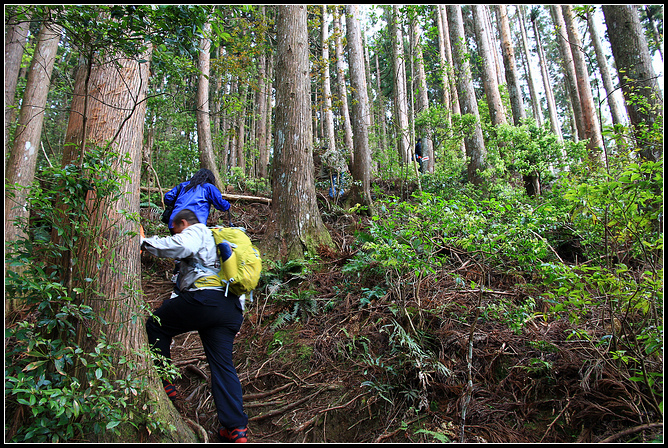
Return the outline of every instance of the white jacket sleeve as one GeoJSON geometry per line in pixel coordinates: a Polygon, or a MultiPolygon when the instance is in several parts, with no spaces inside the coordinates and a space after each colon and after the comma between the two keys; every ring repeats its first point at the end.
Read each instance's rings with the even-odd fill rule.
{"type": "Polygon", "coordinates": [[[182,233],[173,235],[168,237],[158,237],[156,236],[143,239],[143,247],[150,253],[158,257],[163,258],[185,259],[197,253],[201,245],[201,236],[189,226],[182,233]]]}

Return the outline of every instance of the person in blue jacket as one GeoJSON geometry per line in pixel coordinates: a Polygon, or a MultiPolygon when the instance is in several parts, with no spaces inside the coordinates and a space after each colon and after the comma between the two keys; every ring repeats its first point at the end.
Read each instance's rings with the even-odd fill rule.
{"type": "Polygon", "coordinates": [[[190,180],[181,183],[165,194],[164,199],[166,204],[174,204],[174,208],[171,214],[168,225],[171,234],[174,235],[173,223],[173,219],[181,210],[188,209],[193,211],[201,223],[207,225],[211,205],[221,211],[226,211],[230,209],[230,203],[222,198],[222,194],[215,185],[215,177],[211,171],[203,168],[198,171],[190,180]]]}

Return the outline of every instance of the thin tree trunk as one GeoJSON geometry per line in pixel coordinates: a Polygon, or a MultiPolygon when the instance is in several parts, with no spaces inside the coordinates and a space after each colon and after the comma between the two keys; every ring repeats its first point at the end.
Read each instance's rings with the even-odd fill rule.
{"type": "Polygon", "coordinates": [[[36,48],[31,63],[21,108],[18,125],[15,134],[13,147],[6,164],[6,185],[15,185],[19,187],[15,192],[14,198],[6,198],[5,205],[5,241],[13,241],[26,236],[21,232],[20,227],[14,226],[14,219],[28,219],[27,198],[29,192],[25,188],[30,186],[34,180],[37,158],[39,151],[47,98],[51,82],[51,78],[61,33],[61,27],[45,19],[41,28],[36,48]]]}
{"type": "Polygon", "coordinates": [[[577,131],[577,136],[579,140],[585,139],[585,126],[579,91],[578,84],[572,52],[566,27],[561,9],[559,5],[550,5],[549,8],[554,23],[557,39],[559,49],[562,60],[564,73],[566,74],[566,81],[575,123],[577,131]]]}
{"type": "Polygon", "coordinates": [[[405,61],[403,46],[403,34],[401,28],[399,12],[397,5],[392,5],[391,18],[391,22],[393,53],[394,82],[395,96],[394,100],[395,108],[395,116],[398,139],[398,148],[400,160],[404,165],[410,163],[411,157],[411,149],[409,143],[409,133],[408,110],[405,61]]]}
{"type": "Polygon", "coordinates": [[[540,98],[537,89],[535,85],[535,81],[531,63],[529,59],[531,54],[529,49],[527,35],[524,8],[523,4],[516,7],[516,15],[519,19],[520,25],[521,37],[523,48],[524,61],[526,70],[527,82],[529,86],[530,95],[532,108],[535,120],[540,127],[543,123],[544,119],[542,112],[542,109],[540,105],[540,98]]]}
{"type": "Polygon", "coordinates": [[[15,97],[22,58],[27,39],[29,24],[26,20],[8,25],[5,38],[5,135],[4,146],[5,162],[7,159],[7,149],[8,144],[9,128],[15,117],[15,97]]]}
{"type": "Polygon", "coordinates": [[[376,79],[378,95],[378,100],[379,117],[378,122],[380,122],[381,128],[381,150],[385,150],[387,147],[387,131],[385,115],[385,101],[384,97],[382,93],[381,84],[381,71],[379,65],[378,52],[375,52],[376,74],[376,79]]]}
{"type": "Polygon", "coordinates": [[[447,5],[446,9],[449,22],[450,41],[455,43],[453,50],[453,57],[461,110],[462,114],[472,114],[476,120],[472,131],[466,134],[464,138],[468,162],[467,171],[468,180],[473,184],[479,186],[484,182],[481,173],[485,168],[486,160],[486,151],[475,94],[468,58],[461,9],[460,5],[447,5]]]}
{"type": "Polygon", "coordinates": [[[323,71],[323,92],[324,108],[325,136],[326,145],[329,150],[336,151],[336,140],[332,104],[331,81],[329,66],[330,66],[329,49],[328,24],[327,15],[327,5],[322,5],[322,24],[321,35],[322,49],[323,71]]]}
{"type": "Polygon", "coordinates": [[[353,139],[355,154],[354,158],[355,162],[352,168],[353,183],[350,200],[352,204],[361,204],[367,207],[368,214],[373,214],[371,209],[372,205],[370,190],[370,175],[371,153],[369,145],[368,130],[369,123],[368,116],[370,112],[368,102],[365,63],[362,42],[358,5],[346,5],[346,19],[348,58],[351,77],[351,88],[353,93],[352,110],[353,139]]]}
{"type": "Polygon", "coordinates": [[[536,49],[539,59],[544,88],[546,97],[552,132],[556,134],[559,141],[563,141],[563,137],[556,109],[556,107],[550,80],[546,65],[546,60],[543,50],[542,43],[535,18],[531,17],[536,43],[536,49]]]}
{"type": "Polygon", "coordinates": [[[594,47],[599,70],[607,96],[607,103],[610,109],[613,124],[624,124],[628,121],[623,110],[619,105],[617,98],[617,92],[612,81],[607,61],[593,18],[592,11],[587,8],[586,15],[588,27],[594,47]]]}
{"type": "Polygon", "coordinates": [[[343,122],[344,134],[344,146],[346,157],[350,166],[354,165],[353,139],[348,102],[348,98],[344,72],[344,67],[342,37],[343,34],[340,13],[338,6],[334,13],[333,22],[333,33],[335,40],[335,50],[339,98],[341,103],[341,118],[343,122]]]}
{"type": "MultiPolygon", "coordinates": [[[[267,123],[266,116],[268,108],[268,104],[267,87],[268,83],[266,77],[266,71],[267,57],[265,51],[261,51],[258,58],[258,89],[256,97],[257,111],[257,117],[256,133],[258,149],[258,164],[256,172],[259,178],[267,178],[267,164],[264,160],[268,160],[268,152],[266,135],[267,131],[267,123]]],[[[260,5],[260,14],[261,20],[266,20],[266,9],[265,5],[260,5]]],[[[262,41],[264,41],[265,36],[261,35],[262,41]]]]}
{"type": "Polygon", "coordinates": [[[197,105],[196,110],[198,141],[198,145],[201,167],[208,169],[214,174],[216,185],[222,192],[224,187],[213,153],[213,147],[211,129],[209,99],[210,54],[211,42],[209,36],[211,32],[211,24],[207,21],[203,27],[203,36],[200,40],[198,67],[200,71],[197,94],[197,105]]]}
{"type": "Polygon", "coordinates": [[[582,111],[585,135],[588,140],[587,146],[589,157],[593,164],[600,165],[602,162],[607,164],[603,144],[602,134],[596,114],[596,108],[594,104],[589,74],[583,51],[582,43],[575,25],[572,9],[570,5],[562,5],[562,10],[571,46],[577,79],[578,89],[582,111]]]}
{"type": "Polygon", "coordinates": [[[479,4],[472,5],[474,27],[478,46],[482,64],[482,75],[483,85],[491,118],[492,124],[496,126],[507,122],[497,82],[496,67],[493,55],[493,49],[488,39],[488,35],[486,25],[486,6],[479,4]]]}
{"type": "MultiPolygon", "coordinates": [[[[414,60],[417,71],[416,77],[417,83],[417,110],[416,115],[429,110],[429,105],[426,75],[425,71],[423,54],[421,44],[421,35],[416,18],[412,23],[412,35],[414,38],[414,42],[413,46],[415,54],[414,60]]],[[[430,136],[425,132],[424,128],[418,128],[418,136],[422,138],[423,146],[423,155],[429,158],[423,163],[424,171],[434,173],[434,159],[432,143],[430,136]]]]}
{"type": "Polygon", "coordinates": [[[516,65],[514,50],[511,38],[511,32],[506,5],[498,5],[497,9],[498,17],[497,21],[498,23],[502,49],[502,54],[511,106],[514,126],[520,126],[526,117],[516,65]]]}

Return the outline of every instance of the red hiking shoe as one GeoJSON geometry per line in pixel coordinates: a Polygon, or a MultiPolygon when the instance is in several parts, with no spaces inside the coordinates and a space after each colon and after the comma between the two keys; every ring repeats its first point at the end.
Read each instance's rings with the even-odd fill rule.
{"type": "Polygon", "coordinates": [[[219,437],[223,442],[236,443],[247,443],[247,427],[242,428],[237,428],[229,430],[225,428],[220,428],[218,432],[219,437]]]}

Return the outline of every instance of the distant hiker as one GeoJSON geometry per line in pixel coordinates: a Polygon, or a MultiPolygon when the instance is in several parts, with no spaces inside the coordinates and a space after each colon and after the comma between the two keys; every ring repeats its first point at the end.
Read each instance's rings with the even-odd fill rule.
{"type": "MultiPolygon", "coordinates": [[[[170,360],[170,346],[173,337],[191,331],[198,331],[210,368],[213,397],[221,427],[218,432],[220,438],[227,442],[246,442],[248,417],[243,409],[242,387],[233,362],[233,344],[235,336],[239,331],[243,321],[242,305],[237,295],[220,287],[203,286],[204,278],[210,276],[219,258],[211,230],[203,224],[192,210],[184,209],[176,213],[172,220],[174,235],[162,238],[155,236],[141,240],[141,248],[158,257],[180,259],[178,276],[175,291],[147,320],[146,327],[149,343],[155,352],[170,360]]],[[[177,394],[175,385],[168,379],[162,379],[165,391],[171,399],[175,399],[177,394]]]]}
{"type": "Polygon", "coordinates": [[[329,181],[330,185],[329,192],[329,198],[336,198],[342,196],[345,191],[343,187],[343,178],[348,169],[344,156],[340,152],[335,149],[328,149],[327,147],[323,147],[325,150],[321,157],[322,162],[321,169],[321,173],[318,177],[326,177],[329,181]]]}
{"type": "Polygon", "coordinates": [[[213,173],[207,169],[200,169],[190,180],[181,183],[165,194],[164,199],[166,204],[170,205],[174,205],[168,224],[170,230],[170,234],[174,234],[172,222],[177,213],[186,208],[192,210],[195,214],[200,222],[206,226],[210,210],[211,205],[221,211],[226,211],[230,209],[230,203],[222,198],[222,194],[215,185],[215,178],[213,173]]]}
{"type": "Polygon", "coordinates": [[[423,158],[422,143],[421,138],[418,138],[415,147],[415,160],[417,160],[419,165],[419,172],[423,174],[423,158]]]}

